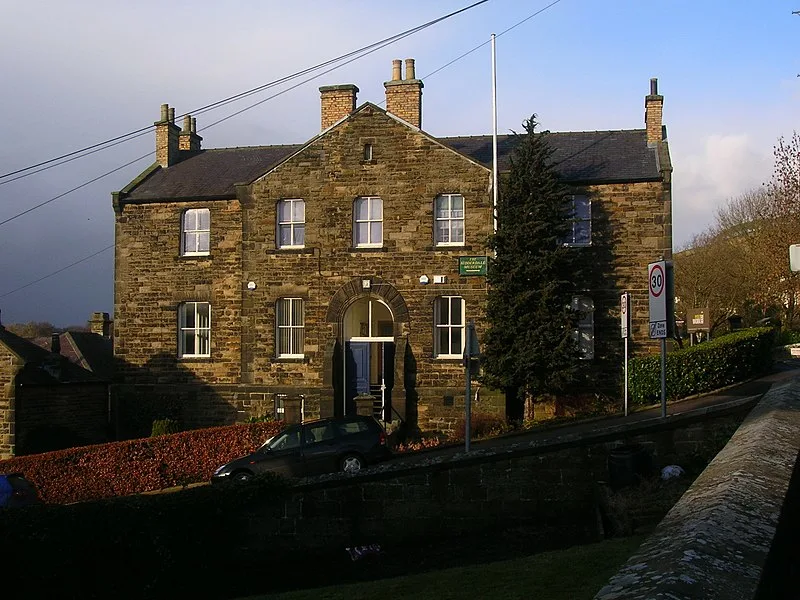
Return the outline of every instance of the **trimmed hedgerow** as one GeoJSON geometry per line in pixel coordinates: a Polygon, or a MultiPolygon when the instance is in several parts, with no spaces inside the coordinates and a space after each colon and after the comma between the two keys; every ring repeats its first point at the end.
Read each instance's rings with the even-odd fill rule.
{"type": "MultiPolygon", "coordinates": [[[[672,400],[714,390],[763,373],[771,366],[775,332],[772,328],[754,328],[734,332],[698,345],[667,353],[666,362],[667,397],[672,400]]],[[[632,401],[637,404],[652,404],[660,399],[660,356],[653,355],[632,359],[630,367],[630,388],[632,401]]]]}
{"type": "Polygon", "coordinates": [[[283,428],[283,422],[269,422],[194,430],[169,435],[67,449],[43,454],[18,457],[0,462],[0,472],[21,472],[35,484],[44,502],[61,504],[89,500],[122,496],[209,480],[215,468],[239,456],[246,455],[283,428]]]}

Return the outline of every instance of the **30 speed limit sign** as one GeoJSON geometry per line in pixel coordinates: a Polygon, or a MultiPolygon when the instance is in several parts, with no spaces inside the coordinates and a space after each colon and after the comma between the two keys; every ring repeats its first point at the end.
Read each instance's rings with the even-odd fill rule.
{"type": "Polygon", "coordinates": [[[667,324],[668,312],[667,308],[668,296],[664,291],[667,284],[666,277],[666,261],[658,261],[648,265],[649,303],[649,329],[651,338],[667,338],[667,324]]]}

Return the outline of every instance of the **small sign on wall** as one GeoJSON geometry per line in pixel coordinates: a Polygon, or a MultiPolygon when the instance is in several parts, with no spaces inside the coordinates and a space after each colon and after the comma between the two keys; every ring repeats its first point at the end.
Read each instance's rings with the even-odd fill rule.
{"type": "Polygon", "coordinates": [[[488,257],[484,256],[463,256],[459,258],[459,275],[464,276],[485,276],[487,272],[488,257]]]}

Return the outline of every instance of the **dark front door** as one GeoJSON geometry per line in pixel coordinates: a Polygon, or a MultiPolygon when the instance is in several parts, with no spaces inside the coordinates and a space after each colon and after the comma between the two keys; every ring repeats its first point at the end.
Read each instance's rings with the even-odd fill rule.
{"type": "Polygon", "coordinates": [[[367,342],[346,342],[346,394],[345,415],[357,414],[354,399],[358,394],[370,394],[370,344],[367,342]]]}

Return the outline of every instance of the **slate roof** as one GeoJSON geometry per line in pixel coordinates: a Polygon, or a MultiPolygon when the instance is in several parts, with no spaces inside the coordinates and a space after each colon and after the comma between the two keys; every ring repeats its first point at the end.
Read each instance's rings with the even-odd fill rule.
{"type": "MultiPolygon", "coordinates": [[[[553,164],[564,181],[574,183],[603,183],[660,180],[655,148],[647,148],[646,130],[630,130],[575,132],[553,132],[548,135],[549,142],[554,151],[553,164]]],[[[492,163],[492,136],[471,136],[437,138],[440,142],[468,156],[474,160],[490,168],[492,163]]],[[[516,142],[514,134],[498,136],[498,168],[502,173],[510,168],[510,155],[516,142]]]]}
{"type": "MultiPolygon", "coordinates": [[[[201,150],[167,169],[157,168],[120,199],[126,203],[149,202],[167,199],[218,199],[235,197],[234,184],[250,183],[276,166],[304,146],[300,145],[267,146],[201,150]]],[[[554,149],[553,161],[564,181],[571,183],[599,183],[653,181],[660,179],[655,149],[647,146],[645,129],[631,130],[576,132],[553,132],[548,137],[554,149]]],[[[470,136],[433,138],[490,169],[492,154],[492,136],[470,136]]],[[[509,158],[515,142],[515,135],[498,136],[498,158],[500,171],[509,170],[509,158]]]]}
{"type": "Polygon", "coordinates": [[[67,357],[53,353],[31,341],[18,336],[0,325],[0,342],[21,358],[24,362],[23,370],[18,377],[18,381],[24,384],[44,384],[88,382],[97,382],[101,379],[90,371],[72,363],[67,357]]]}
{"type": "Polygon", "coordinates": [[[240,183],[249,183],[265,173],[303,146],[299,144],[292,145],[264,146],[202,150],[167,169],[158,169],[135,188],[129,195],[125,196],[126,201],[150,201],[168,198],[182,199],[197,198],[197,199],[234,197],[234,185],[240,183]]]}

